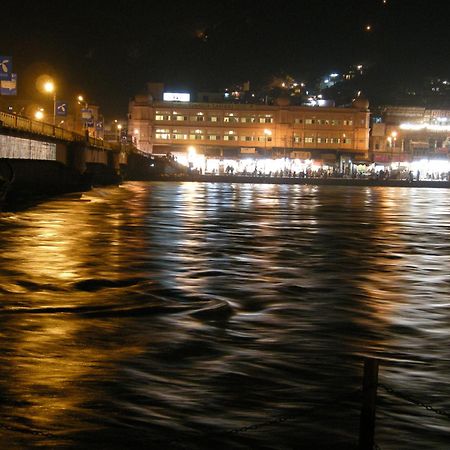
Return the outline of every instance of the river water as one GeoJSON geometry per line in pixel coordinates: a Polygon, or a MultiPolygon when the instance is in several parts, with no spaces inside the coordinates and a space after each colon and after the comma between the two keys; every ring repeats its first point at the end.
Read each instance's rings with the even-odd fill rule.
{"type": "Polygon", "coordinates": [[[375,441],[381,449],[449,449],[450,440],[450,404],[450,195],[447,189],[179,183],[127,183],[119,187],[100,188],[84,194],[64,196],[21,211],[0,213],[0,449],[107,449],[138,448],[241,449],[354,448],[358,439],[363,356],[380,358],[380,383],[397,392],[379,388],[375,441]],[[406,401],[410,399],[432,406],[437,412],[406,401]]]}

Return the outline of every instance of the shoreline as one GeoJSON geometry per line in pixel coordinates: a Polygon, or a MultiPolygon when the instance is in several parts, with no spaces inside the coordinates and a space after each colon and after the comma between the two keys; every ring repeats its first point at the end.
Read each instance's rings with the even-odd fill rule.
{"type": "Polygon", "coordinates": [[[367,179],[341,178],[291,178],[255,176],[229,175],[163,175],[147,180],[151,181],[206,182],[217,183],[270,184],[307,185],[350,186],[363,186],[372,187],[376,186],[387,187],[406,187],[429,188],[450,188],[450,181],[426,180],[415,181],[387,179],[389,180],[367,179]]]}

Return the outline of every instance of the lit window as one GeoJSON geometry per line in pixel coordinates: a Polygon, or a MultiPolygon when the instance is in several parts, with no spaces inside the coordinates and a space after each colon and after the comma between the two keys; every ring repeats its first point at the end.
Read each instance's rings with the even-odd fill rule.
{"type": "Polygon", "coordinates": [[[170,139],[170,130],[166,129],[157,129],[155,133],[155,138],[157,139],[161,139],[165,140],[170,139]]]}

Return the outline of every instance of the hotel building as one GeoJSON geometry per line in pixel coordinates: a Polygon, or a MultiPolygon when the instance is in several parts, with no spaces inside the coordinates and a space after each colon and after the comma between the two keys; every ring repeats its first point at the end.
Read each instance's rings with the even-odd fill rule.
{"type": "MultiPolygon", "coordinates": [[[[129,104],[129,131],[137,148],[143,152],[160,155],[169,153],[182,163],[203,172],[220,172],[229,166],[238,171],[252,171],[274,172],[279,169],[297,171],[322,167],[344,170],[356,162],[367,159],[369,146],[369,118],[368,101],[358,98],[351,107],[343,108],[290,106],[287,102],[279,101],[277,105],[218,103],[198,103],[186,101],[163,101],[162,85],[149,84],[149,94],[136,96],[129,104]]],[[[178,95],[177,99],[188,100],[178,95]]]]}

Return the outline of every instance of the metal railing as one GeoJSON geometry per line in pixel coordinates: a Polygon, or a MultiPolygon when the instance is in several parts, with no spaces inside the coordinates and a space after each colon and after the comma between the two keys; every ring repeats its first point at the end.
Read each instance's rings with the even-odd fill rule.
{"type": "Polygon", "coordinates": [[[0,112],[0,125],[7,128],[31,133],[70,142],[88,142],[90,146],[111,150],[113,150],[111,145],[101,139],[92,137],[91,136],[87,137],[81,134],[70,131],[63,128],[39,121],[8,113],[0,112]]]}
{"type": "MultiPolygon", "coordinates": [[[[358,444],[352,443],[349,448],[356,448],[360,450],[379,450],[380,446],[375,441],[375,427],[378,387],[382,388],[386,392],[396,398],[431,412],[445,419],[450,419],[450,411],[439,407],[434,407],[426,401],[424,402],[378,381],[379,359],[365,358],[362,388],[328,399],[308,408],[297,408],[284,415],[280,414],[266,417],[266,420],[256,423],[248,423],[237,428],[219,430],[199,433],[188,438],[192,441],[202,442],[209,439],[243,434],[249,432],[260,432],[270,427],[277,427],[290,422],[295,422],[319,412],[349,402],[361,402],[359,437],[358,444]]],[[[31,427],[4,422],[0,424],[0,430],[32,435],[49,438],[58,438],[62,430],[42,430],[31,427]]],[[[185,435],[178,438],[174,436],[167,439],[152,440],[152,444],[158,444],[163,448],[189,448],[184,445],[185,435]]]]}

